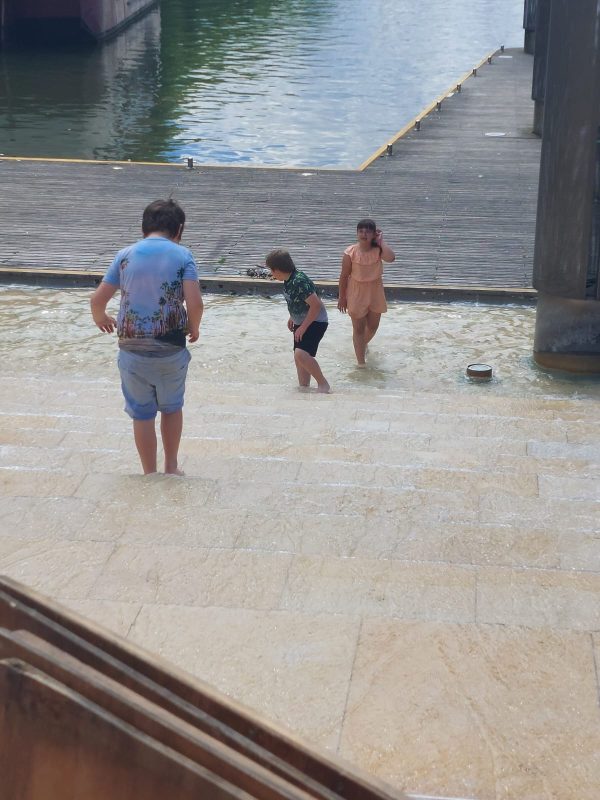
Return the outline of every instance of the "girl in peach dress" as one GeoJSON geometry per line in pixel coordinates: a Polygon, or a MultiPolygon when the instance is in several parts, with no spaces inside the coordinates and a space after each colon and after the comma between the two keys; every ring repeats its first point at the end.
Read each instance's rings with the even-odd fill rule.
{"type": "Polygon", "coordinates": [[[395,260],[395,253],[384,243],[382,233],[372,219],[361,219],[357,226],[357,242],[344,250],[339,285],[338,309],[343,313],[348,313],[351,318],[353,327],[353,343],[359,368],[366,367],[366,352],[368,344],[374,336],[379,326],[381,314],[387,312],[387,307],[383,284],[383,261],[390,263],[395,260]]]}

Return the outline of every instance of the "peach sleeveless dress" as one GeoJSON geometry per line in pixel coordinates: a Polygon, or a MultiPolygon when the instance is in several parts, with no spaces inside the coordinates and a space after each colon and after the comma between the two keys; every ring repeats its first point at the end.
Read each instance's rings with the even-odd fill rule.
{"type": "Polygon", "coordinates": [[[387,312],[387,307],[382,277],[383,273],[383,265],[379,248],[374,247],[367,251],[362,250],[357,242],[349,247],[343,252],[351,258],[352,267],[348,283],[347,296],[347,310],[350,317],[362,318],[370,311],[381,314],[387,312]]]}

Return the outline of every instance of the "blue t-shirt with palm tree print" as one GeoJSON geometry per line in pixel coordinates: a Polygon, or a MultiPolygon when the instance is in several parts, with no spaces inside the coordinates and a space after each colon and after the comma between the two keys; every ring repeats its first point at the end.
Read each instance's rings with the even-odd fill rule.
{"type": "Polygon", "coordinates": [[[143,239],[119,251],[105,275],[104,281],[119,286],[121,290],[121,298],[117,321],[117,331],[120,346],[130,350],[149,351],[162,344],[184,347],[187,321],[183,292],[183,280],[198,280],[197,268],[190,250],[166,238],[152,236],[143,239]]]}

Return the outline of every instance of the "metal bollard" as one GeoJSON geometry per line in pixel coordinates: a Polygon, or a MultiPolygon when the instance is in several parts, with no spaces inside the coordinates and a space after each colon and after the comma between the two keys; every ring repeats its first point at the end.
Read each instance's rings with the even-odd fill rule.
{"type": "Polygon", "coordinates": [[[421,120],[419,119],[415,121],[415,128],[418,132],[420,130],[421,126],[421,120]]]}
{"type": "Polygon", "coordinates": [[[487,60],[488,65],[489,64],[492,64],[492,58],[490,55],[487,60]]]}
{"type": "Polygon", "coordinates": [[[477,77],[477,68],[474,68],[472,71],[472,73],[473,77],[477,77]]]}
{"type": "Polygon", "coordinates": [[[438,112],[441,111],[442,105],[441,101],[437,101],[436,105],[436,109],[438,112]]]}
{"type": "Polygon", "coordinates": [[[456,92],[459,93],[462,91],[462,84],[458,83],[456,87],[456,92]]]}
{"type": "Polygon", "coordinates": [[[191,170],[195,169],[194,168],[194,159],[192,158],[187,158],[187,168],[191,170]]]}
{"type": "Polygon", "coordinates": [[[388,143],[386,147],[386,154],[387,156],[391,156],[393,153],[393,147],[392,143],[388,143]]]}

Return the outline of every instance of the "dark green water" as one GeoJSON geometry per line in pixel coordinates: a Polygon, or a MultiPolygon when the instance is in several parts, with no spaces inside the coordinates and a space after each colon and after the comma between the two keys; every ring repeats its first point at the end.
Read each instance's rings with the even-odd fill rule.
{"type": "Polygon", "coordinates": [[[174,161],[190,156],[204,163],[355,167],[476,62],[499,45],[522,46],[522,0],[380,0],[163,0],[161,5],[115,39],[101,46],[70,47],[21,46],[0,51],[0,153],[7,155],[174,161]]]}

